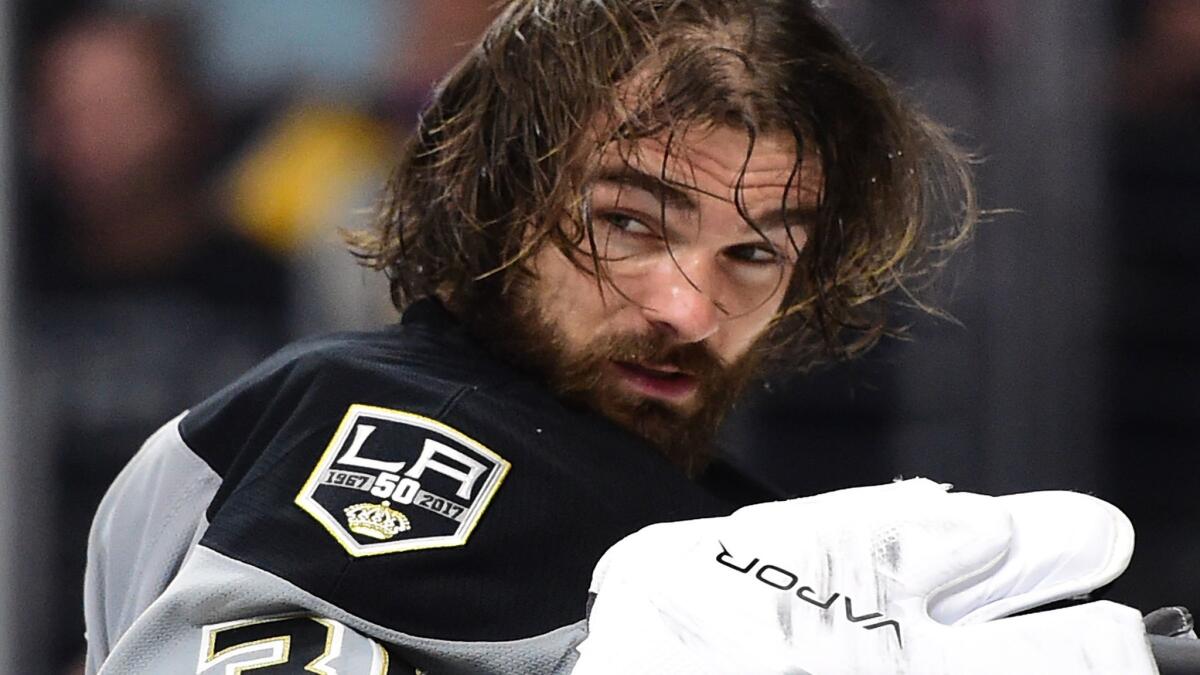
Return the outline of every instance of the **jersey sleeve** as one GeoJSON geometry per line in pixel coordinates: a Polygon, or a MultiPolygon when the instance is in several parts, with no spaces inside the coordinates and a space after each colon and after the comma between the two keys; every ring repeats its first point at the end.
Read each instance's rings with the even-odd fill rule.
{"type": "Polygon", "coordinates": [[[89,537],[84,589],[84,608],[88,647],[87,672],[97,671],[121,636],[128,630],[140,614],[156,599],[178,571],[192,543],[199,538],[205,527],[203,510],[221,483],[219,477],[185,445],[179,433],[179,416],[166,424],[150,437],[118,477],[99,506],[89,537]]]}
{"type": "Polygon", "coordinates": [[[260,669],[280,673],[338,672],[377,675],[403,675],[416,672],[381,642],[319,612],[281,583],[278,589],[262,583],[254,571],[196,546],[208,525],[204,512],[221,484],[221,477],[190,449],[178,431],[182,414],[152,435],[119,476],[99,507],[89,539],[89,554],[85,585],[85,615],[88,634],[87,673],[226,673],[260,669]],[[266,593],[255,593],[252,588],[266,588],[266,593]]]}
{"type": "Polygon", "coordinates": [[[172,626],[172,631],[147,639],[152,633],[140,634],[138,638],[121,645],[98,671],[100,675],[124,673],[194,673],[198,675],[222,675],[252,671],[301,675],[312,673],[343,673],[359,675],[416,675],[419,671],[404,663],[383,644],[336,620],[306,612],[288,612],[214,622],[172,626]]]}

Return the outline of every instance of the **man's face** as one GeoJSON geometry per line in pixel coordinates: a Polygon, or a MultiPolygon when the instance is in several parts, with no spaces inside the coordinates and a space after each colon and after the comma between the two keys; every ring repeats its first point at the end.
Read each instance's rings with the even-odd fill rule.
{"type": "Polygon", "coordinates": [[[796,161],[795,144],[790,135],[760,135],[747,162],[749,140],[745,131],[711,126],[674,138],[669,152],[661,139],[640,139],[629,153],[614,148],[601,157],[598,176],[587,188],[588,209],[594,232],[572,253],[583,269],[555,246],[546,246],[532,257],[533,281],[521,288],[516,302],[532,347],[546,350],[531,357],[542,364],[556,390],[579,400],[651,441],[688,468],[698,465],[721,417],[755,369],[752,346],[765,332],[781,306],[820,187],[813,162],[805,162],[807,174],[787,188],[796,161]],[[737,206],[736,196],[759,231],[754,229],[737,206]],[[605,274],[593,275],[593,252],[605,274]]]}

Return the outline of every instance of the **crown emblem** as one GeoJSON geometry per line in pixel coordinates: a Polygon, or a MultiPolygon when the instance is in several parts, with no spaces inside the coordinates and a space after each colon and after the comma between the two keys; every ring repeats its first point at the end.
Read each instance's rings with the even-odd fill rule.
{"type": "Polygon", "coordinates": [[[399,533],[411,529],[410,521],[404,514],[391,508],[389,501],[384,501],[380,504],[361,503],[350,506],[344,509],[350,530],[355,533],[378,540],[387,540],[399,533]]]}

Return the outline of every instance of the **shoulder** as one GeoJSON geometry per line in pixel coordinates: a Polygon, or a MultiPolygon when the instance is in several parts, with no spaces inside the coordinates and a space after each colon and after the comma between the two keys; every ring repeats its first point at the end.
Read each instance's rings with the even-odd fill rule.
{"type": "Polygon", "coordinates": [[[644,444],[596,415],[564,406],[542,387],[445,330],[406,325],[378,333],[340,336],[292,346],[187,416],[185,434],[198,453],[224,457],[224,482],[209,508],[210,525],[202,544],[393,630],[452,640],[506,640],[549,632],[582,619],[591,571],[602,552],[620,538],[650,523],[725,512],[726,506],[684,478],[644,444]]]}
{"type": "Polygon", "coordinates": [[[286,428],[304,434],[335,423],[352,404],[377,405],[401,399],[404,408],[416,414],[434,416],[464,390],[477,387],[490,376],[452,349],[446,351],[437,335],[414,327],[396,325],[375,331],[336,334],[290,344],[188,412],[179,428],[184,441],[222,477],[237,462],[258,454],[279,431],[286,428]]]}

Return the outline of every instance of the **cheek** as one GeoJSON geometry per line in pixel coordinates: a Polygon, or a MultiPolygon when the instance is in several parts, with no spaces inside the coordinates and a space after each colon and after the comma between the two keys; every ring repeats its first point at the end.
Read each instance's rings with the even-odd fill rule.
{"type": "Polygon", "coordinates": [[[606,312],[594,277],[577,267],[555,248],[537,255],[534,268],[537,278],[532,287],[533,300],[544,320],[555,327],[571,344],[576,344],[590,336],[606,312]]]}
{"type": "Polygon", "coordinates": [[[727,324],[723,339],[718,344],[714,345],[714,351],[727,363],[732,363],[738,360],[746,354],[754,343],[765,331],[772,315],[768,314],[764,319],[759,320],[757,316],[751,317],[740,317],[727,324]]]}
{"type": "Polygon", "coordinates": [[[781,307],[786,287],[776,292],[769,300],[750,313],[729,319],[716,336],[717,340],[713,346],[713,351],[729,364],[745,356],[756,341],[765,334],[781,307]]]}

